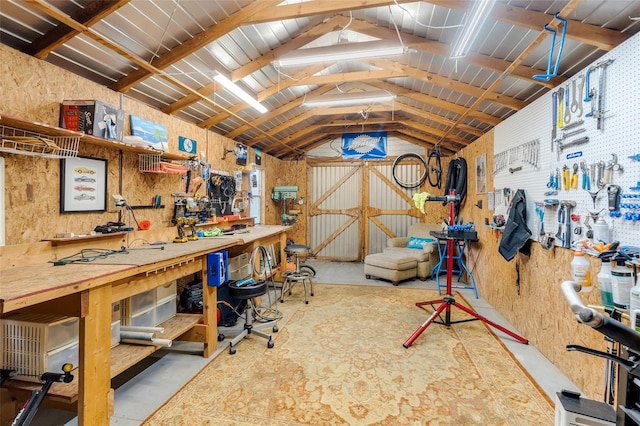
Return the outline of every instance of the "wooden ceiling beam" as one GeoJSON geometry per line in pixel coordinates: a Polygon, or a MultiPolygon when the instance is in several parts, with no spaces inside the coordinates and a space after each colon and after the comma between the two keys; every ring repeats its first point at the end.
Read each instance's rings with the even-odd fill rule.
{"type": "MultiPolygon", "coordinates": [[[[459,93],[475,98],[482,96],[486,92],[483,88],[460,82],[443,77],[411,67],[393,62],[385,59],[370,59],[364,61],[370,65],[400,74],[404,74],[418,80],[459,93]]],[[[505,95],[491,93],[486,95],[486,100],[506,107],[516,111],[523,109],[528,103],[505,95]]]]}
{"type": "MultiPolygon", "coordinates": [[[[281,0],[260,0],[252,3],[215,25],[199,33],[194,35],[166,53],[152,60],[152,65],[161,70],[181,60],[210,43],[241,26],[267,22],[279,21],[317,15],[338,13],[344,11],[383,6],[394,4],[396,1],[380,0],[343,0],[339,2],[307,2],[278,6],[281,0]]],[[[151,75],[148,70],[138,69],[110,86],[113,91],[125,92],[151,75]]],[[[396,0],[402,3],[410,0],[396,0]]]]}
{"type": "MultiPolygon", "coordinates": [[[[381,82],[368,82],[368,84],[379,89],[388,91],[392,93],[430,105],[441,109],[445,111],[449,111],[458,114],[463,114],[468,110],[463,106],[424,94],[410,90],[392,83],[380,81],[381,82]]],[[[501,122],[500,118],[478,111],[468,113],[468,116],[478,121],[494,126],[501,122]]]]}
{"type": "MultiPolygon", "coordinates": [[[[277,0],[261,0],[250,4],[239,11],[202,32],[194,35],[169,51],[153,59],[151,63],[156,69],[162,70],[204,47],[216,39],[241,26],[246,24],[254,14],[259,12],[264,9],[272,9],[281,1],[277,0]]],[[[135,85],[150,77],[154,73],[144,68],[139,69],[130,73],[115,83],[109,86],[112,90],[119,92],[125,92],[135,85]]]]}
{"type": "MultiPolygon", "coordinates": [[[[536,38],[529,45],[514,61],[507,70],[488,87],[483,95],[476,99],[472,105],[468,108],[467,113],[461,115],[457,120],[457,124],[461,123],[462,121],[469,112],[475,110],[486,97],[491,96],[507,75],[527,58],[532,51],[536,49],[545,38],[548,33],[543,28],[536,38]]],[[[559,13],[559,16],[566,16],[572,12],[577,7],[581,0],[570,0],[559,13]]],[[[552,21],[548,23],[550,28],[556,28],[559,24],[555,18],[552,18],[552,21]]],[[[450,128],[442,138],[444,141],[455,128],[455,126],[450,128]]]]}
{"type": "MultiPolygon", "coordinates": [[[[559,15],[569,20],[567,28],[566,37],[573,40],[589,45],[594,46],[605,51],[609,51],[628,39],[629,35],[621,32],[603,28],[598,26],[584,23],[570,19],[570,14],[561,14],[559,15]]],[[[535,30],[542,30],[549,21],[553,19],[553,15],[512,6],[502,3],[496,2],[492,11],[492,17],[497,20],[507,23],[535,30]]]]}
{"type": "MultiPolygon", "coordinates": [[[[404,33],[400,33],[403,42],[407,47],[427,52],[442,57],[449,58],[451,46],[447,44],[404,33]]],[[[500,73],[504,72],[511,62],[476,53],[470,53],[465,57],[458,59],[458,61],[494,71],[500,73]]],[[[540,70],[520,65],[516,68],[512,74],[513,76],[551,89],[561,84],[567,80],[565,77],[557,76],[545,82],[533,79],[533,75],[541,73],[540,70]]],[[[377,26],[361,20],[354,20],[350,26],[351,30],[367,35],[383,39],[391,39],[397,37],[396,33],[390,29],[377,26]]]]}
{"type": "MultiPolygon", "coordinates": [[[[304,98],[299,98],[280,107],[252,121],[252,124],[258,126],[274,118],[286,113],[302,104],[304,98]]],[[[233,139],[250,128],[246,125],[242,125],[231,132],[226,133],[224,136],[233,139]]],[[[321,95],[332,89],[330,86],[323,86],[308,93],[309,96],[314,96],[321,95]]]]}
{"type": "MultiPolygon", "coordinates": [[[[36,39],[29,45],[25,49],[25,53],[29,54],[39,59],[46,59],[49,53],[75,37],[81,32],[63,23],[54,27],[36,39]]],[[[71,16],[72,19],[88,27],[98,22],[125,5],[131,0],[95,0],[85,5],[71,16]]]]}
{"type": "MultiPolygon", "coordinates": [[[[269,65],[277,56],[304,45],[314,40],[318,37],[329,31],[337,25],[346,23],[346,18],[341,16],[337,16],[322,24],[315,26],[310,30],[298,36],[288,43],[280,47],[275,49],[255,60],[233,71],[229,77],[232,82],[236,82],[265,66],[269,65]]],[[[162,109],[162,111],[168,114],[172,114],[193,104],[199,101],[199,97],[192,95],[188,95],[183,98],[162,109]]],[[[210,83],[197,91],[205,96],[209,96],[214,93],[216,85],[214,83],[210,83]]],[[[209,127],[229,117],[225,114],[219,114],[214,121],[200,123],[199,127],[209,127]]],[[[237,106],[244,106],[242,109],[250,108],[248,104],[242,102],[237,106]]],[[[238,108],[237,112],[241,111],[238,108]]]]}
{"type": "MultiPolygon", "coordinates": [[[[153,74],[157,74],[168,82],[186,93],[191,93],[200,96],[202,100],[219,109],[224,112],[227,112],[241,122],[249,125],[259,133],[268,138],[272,138],[262,130],[236,115],[225,108],[215,103],[205,96],[200,95],[198,92],[178,80],[149,64],[141,58],[118,45],[110,40],[105,38],[94,30],[82,24],[75,21],[69,16],[50,4],[42,0],[25,0],[48,15],[84,34],[99,43],[111,49],[118,54],[132,61],[141,67],[148,70],[153,74]]],[[[276,144],[281,142],[277,139],[272,139],[276,144]]]]}
{"type": "MultiPolygon", "coordinates": [[[[196,125],[200,126],[198,127],[206,128],[210,127],[230,117],[230,113],[221,113],[204,120],[196,125]]],[[[315,65],[304,70],[292,77],[295,78],[307,78],[310,74],[321,70],[324,67],[317,65],[315,65]]],[[[228,110],[234,114],[236,114],[248,107],[247,103],[240,102],[228,110]]],[[[275,117],[275,112],[270,112],[272,113],[265,114],[261,117],[267,117],[267,119],[275,117]]],[[[288,83],[284,83],[281,87],[283,88],[288,87],[288,83]]],[[[261,99],[259,98],[256,100],[261,101],[261,99]]],[[[254,124],[255,120],[251,122],[254,124]]]]}
{"type": "MultiPolygon", "coordinates": [[[[570,15],[561,13],[560,15],[570,20],[567,30],[566,37],[588,45],[594,46],[603,50],[609,51],[628,39],[629,35],[618,31],[602,28],[598,26],[584,23],[569,19],[570,15]]],[[[490,18],[502,22],[527,28],[538,31],[543,31],[544,25],[553,19],[553,15],[517,7],[500,2],[496,2],[493,7],[490,18]]],[[[465,10],[470,6],[470,1],[456,0],[425,0],[426,2],[449,9],[465,10]]]]}

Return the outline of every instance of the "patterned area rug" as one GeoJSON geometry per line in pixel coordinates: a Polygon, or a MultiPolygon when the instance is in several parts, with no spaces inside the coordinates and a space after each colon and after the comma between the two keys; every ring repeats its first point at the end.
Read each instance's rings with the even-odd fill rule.
{"type": "MultiPolygon", "coordinates": [[[[239,343],[236,355],[229,355],[226,350],[209,364],[162,407],[145,421],[145,425],[482,425],[548,425],[554,422],[554,406],[492,332],[480,320],[446,326],[431,324],[407,350],[402,345],[432,312],[416,307],[414,303],[439,298],[434,290],[393,287],[374,287],[314,284],[315,295],[306,306],[301,294],[291,296],[278,306],[284,316],[275,335],[275,347],[267,350],[266,341],[256,336],[249,336],[239,343]]],[[[463,311],[453,308],[452,320],[469,318],[463,311]]],[[[456,300],[468,306],[461,296],[456,295],[456,300]]]]}

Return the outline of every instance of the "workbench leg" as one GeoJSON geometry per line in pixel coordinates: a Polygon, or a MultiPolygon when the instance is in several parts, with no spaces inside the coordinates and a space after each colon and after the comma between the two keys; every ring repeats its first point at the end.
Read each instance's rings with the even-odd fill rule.
{"type": "Polygon", "coordinates": [[[203,356],[207,358],[211,356],[217,348],[218,337],[217,326],[217,287],[208,285],[206,266],[206,260],[205,263],[205,267],[202,273],[203,297],[203,314],[204,324],[206,325],[205,332],[204,351],[203,356]]]}
{"type": "Polygon", "coordinates": [[[86,316],[80,319],[79,340],[79,367],[77,376],[79,393],[78,398],[78,425],[94,426],[109,425],[109,407],[111,352],[111,322],[112,300],[111,286],[106,285],[87,290],[86,305],[86,316]]]}
{"type": "Polygon", "coordinates": [[[280,235],[280,273],[282,274],[286,272],[287,270],[287,259],[285,251],[287,240],[287,236],[286,232],[282,232],[280,235]]]}

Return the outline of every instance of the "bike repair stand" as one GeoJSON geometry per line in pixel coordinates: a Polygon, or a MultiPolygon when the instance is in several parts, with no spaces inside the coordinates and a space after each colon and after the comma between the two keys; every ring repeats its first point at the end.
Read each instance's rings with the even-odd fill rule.
{"type": "MultiPolygon", "coordinates": [[[[442,299],[416,303],[416,306],[421,307],[425,305],[439,305],[427,320],[407,339],[403,345],[407,349],[432,322],[447,326],[457,323],[479,320],[495,328],[512,337],[521,343],[528,344],[528,340],[520,336],[491,321],[468,308],[458,303],[452,293],[453,261],[453,254],[454,238],[447,238],[447,270],[446,293],[442,299]],[[451,310],[453,306],[465,312],[473,317],[461,320],[451,321],[451,310]],[[436,321],[434,320],[445,310],[445,317],[444,321],[436,321]]],[[[449,196],[429,196],[426,201],[440,201],[449,203],[449,224],[453,226],[455,219],[455,210],[454,203],[459,200],[459,196],[455,196],[455,191],[451,190],[449,196]]]]}

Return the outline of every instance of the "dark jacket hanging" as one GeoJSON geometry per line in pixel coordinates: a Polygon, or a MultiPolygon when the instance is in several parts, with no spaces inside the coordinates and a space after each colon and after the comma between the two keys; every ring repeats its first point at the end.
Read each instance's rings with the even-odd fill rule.
{"type": "Polygon", "coordinates": [[[526,198],[524,190],[518,188],[510,204],[508,218],[499,247],[499,253],[509,262],[516,254],[519,251],[528,256],[530,255],[530,238],[532,234],[527,225],[526,212],[526,198]]]}

